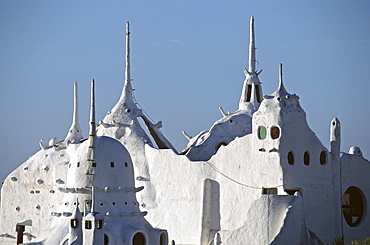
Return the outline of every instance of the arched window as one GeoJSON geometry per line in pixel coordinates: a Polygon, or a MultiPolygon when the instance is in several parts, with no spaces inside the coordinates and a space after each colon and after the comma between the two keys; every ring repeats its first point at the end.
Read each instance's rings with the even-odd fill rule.
{"type": "Polygon", "coordinates": [[[258,129],[258,138],[262,140],[266,138],[267,132],[266,127],[262,126],[259,126],[258,129]]]}
{"type": "Polygon", "coordinates": [[[354,186],[350,186],[343,195],[342,198],[342,208],[343,214],[348,225],[352,227],[359,225],[363,217],[365,212],[364,211],[366,205],[366,201],[364,196],[361,190],[354,186]]]}
{"type": "Polygon", "coordinates": [[[293,151],[290,151],[287,156],[288,162],[289,164],[293,165],[294,163],[294,155],[293,151]]]}
{"type": "Polygon", "coordinates": [[[135,234],[132,240],[132,245],[144,245],[146,244],[146,240],[145,235],[141,232],[139,232],[135,234]]]}
{"type": "Polygon", "coordinates": [[[308,151],[307,150],[304,154],[303,161],[304,159],[304,164],[307,165],[309,165],[310,161],[310,156],[308,151]]]}
{"type": "Polygon", "coordinates": [[[160,236],[160,240],[159,244],[162,245],[164,245],[168,243],[167,241],[167,237],[165,232],[162,232],[160,236]]]}
{"type": "Polygon", "coordinates": [[[320,164],[322,164],[322,165],[327,163],[327,153],[324,149],[324,151],[321,151],[320,156],[320,164]]]}

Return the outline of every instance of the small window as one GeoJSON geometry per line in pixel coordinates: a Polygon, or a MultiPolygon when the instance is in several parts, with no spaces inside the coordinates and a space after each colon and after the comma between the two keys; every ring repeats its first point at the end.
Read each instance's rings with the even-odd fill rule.
{"type": "Polygon", "coordinates": [[[257,102],[261,102],[260,90],[260,86],[258,85],[255,86],[256,94],[257,102]]]}
{"type": "Polygon", "coordinates": [[[354,227],[360,224],[365,212],[364,212],[366,204],[364,196],[361,190],[354,186],[350,186],[343,195],[342,198],[342,211],[346,221],[349,226],[354,227]]]}
{"type": "Polygon", "coordinates": [[[269,194],[277,195],[277,188],[262,188],[262,194],[267,194],[271,195],[269,194]]]}
{"type": "Polygon", "coordinates": [[[110,162],[110,167],[114,168],[114,162],[110,162]]]}
{"type": "Polygon", "coordinates": [[[125,167],[128,167],[128,163],[126,161],[125,163],[125,167]]]}
{"type": "Polygon", "coordinates": [[[90,220],[86,220],[85,223],[85,228],[88,229],[92,229],[92,221],[90,220]]]}
{"type": "Polygon", "coordinates": [[[266,127],[262,126],[259,126],[258,129],[258,138],[262,140],[266,138],[267,132],[266,127]]]}
{"type": "Polygon", "coordinates": [[[76,219],[71,219],[71,228],[77,228],[78,226],[78,220],[76,219]]]}
{"type": "Polygon", "coordinates": [[[307,150],[304,154],[304,158],[303,161],[304,159],[304,164],[307,165],[309,165],[310,161],[310,156],[308,151],[307,150]]]}
{"type": "Polygon", "coordinates": [[[248,85],[247,98],[247,102],[250,102],[251,101],[251,97],[252,85],[250,84],[248,85]]]}
{"type": "Polygon", "coordinates": [[[80,167],[80,162],[78,162],[77,165],[77,167],[80,167]]]}
{"type": "Polygon", "coordinates": [[[322,164],[322,165],[327,163],[327,152],[325,151],[321,151],[320,156],[320,164],[322,164]]]}
{"type": "Polygon", "coordinates": [[[97,220],[96,227],[97,225],[97,229],[102,229],[103,227],[103,220],[97,220]]]}
{"type": "Polygon", "coordinates": [[[279,127],[275,126],[274,125],[271,129],[271,135],[272,139],[278,139],[280,136],[280,131],[279,127]]]}
{"type": "Polygon", "coordinates": [[[293,151],[290,151],[287,156],[288,162],[289,164],[293,165],[294,163],[294,155],[293,151]]]}
{"type": "Polygon", "coordinates": [[[94,162],[92,162],[92,167],[96,167],[96,163],[94,162]]]}

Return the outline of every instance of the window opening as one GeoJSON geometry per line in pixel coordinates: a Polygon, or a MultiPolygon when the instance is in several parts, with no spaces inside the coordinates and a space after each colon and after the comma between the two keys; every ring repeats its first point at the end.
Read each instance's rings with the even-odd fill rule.
{"type": "Polygon", "coordinates": [[[258,129],[258,138],[262,140],[266,138],[267,132],[266,127],[262,126],[259,126],[258,129]]]}
{"type": "Polygon", "coordinates": [[[109,241],[109,239],[107,235],[105,233],[104,236],[104,245],[108,245],[109,241]]]}
{"type": "Polygon", "coordinates": [[[71,228],[77,228],[78,226],[78,220],[76,219],[71,219],[71,228]]]}
{"type": "Polygon", "coordinates": [[[85,223],[85,228],[88,229],[92,229],[92,221],[90,220],[86,220],[85,223]]]}
{"type": "Polygon", "coordinates": [[[247,98],[247,102],[250,102],[251,98],[251,95],[252,85],[248,85],[247,98]]]}
{"type": "Polygon", "coordinates": [[[326,151],[322,151],[320,154],[320,164],[322,164],[322,165],[327,163],[327,152],[326,151]]]}
{"type": "Polygon", "coordinates": [[[125,167],[128,167],[128,163],[126,161],[125,163],[125,167]]]}
{"type": "Polygon", "coordinates": [[[299,192],[299,189],[285,189],[285,192],[289,194],[289,195],[293,195],[297,192],[299,192]]]}
{"type": "Polygon", "coordinates": [[[102,229],[103,227],[103,220],[97,220],[97,225],[96,223],[97,229],[102,229]]]}
{"type": "Polygon", "coordinates": [[[160,239],[160,245],[164,245],[167,244],[166,234],[163,232],[162,234],[161,232],[160,239]]]}
{"type": "Polygon", "coordinates": [[[277,195],[277,188],[264,188],[263,186],[262,190],[262,194],[270,194],[277,195]]]}
{"type": "Polygon", "coordinates": [[[309,165],[310,161],[310,156],[308,151],[307,150],[304,154],[304,158],[303,161],[304,159],[304,164],[307,165],[309,165]]]}
{"type": "Polygon", "coordinates": [[[258,85],[255,86],[256,92],[257,102],[261,102],[260,90],[260,86],[258,85]]]}
{"type": "Polygon", "coordinates": [[[274,125],[271,129],[271,135],[272,139],[278,139],[280,136],[280,131],[279,127],[275,126],[274,125]]]}
{"type": "Polygon", "coordinates": [[[78,162],[77,165],[77,167],[80,167],[80,162],[78,162]]]}
{"type": "Polygon", "coordinates": [[[358,226],[360,223],[363,217],[365,212],[364,211],[366,205],[364,196],[361,190],[354,186],[350,186],[343,195],[342,198],[342,208],[343,214],[348,225],[352,227],[358,226]]]}
{"type": "Polygon", "coordinates": [[[114,162],[110,162],[110,167],[114,168],[114,162]]]}
{"type": "Polygon", "coordinates": [[[92,162],[92,167],[96,167],[96,163],[94,162],[92,162]]]}
{"type": "Polygon", "coordinates": [[[132,244],[135,245],[144,245],[146,244],[146,240],[144,234],[140,232],[139,232],[135,234],[132,240],[132,244]]]}
{"type": "Polygon", "coordinates": [[[288,162],[289,164],[293,165],[294,163],[294,155],[293,151],[290,151],[287,156],[288,162]]]}

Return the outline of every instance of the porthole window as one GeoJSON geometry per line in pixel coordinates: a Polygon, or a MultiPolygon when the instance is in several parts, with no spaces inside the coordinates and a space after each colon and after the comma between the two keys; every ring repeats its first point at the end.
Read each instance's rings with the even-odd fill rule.
{"type": "Polygon", "coordinates": [[[288,163],[292,165],[294,164],[294,155],[293,151],[290,151],[287,156],[288,163]]]}
{"type": "Polygon", "coordinates": [[[358,226],[363,218],[365,212],[366,201],[364,196],[361,190],[354,186],[350,186],[343,195],[342,198],[342,211],[345,219],[348,225],[352,227],[358,226]]]}
{"type": "Polygon", "coordinates": [[[259,126],[258,129],[258,138],[262,140],[266,138],[267,132],[266,127],[262,126],[259,126]]]}
{"type": "Polygon", "coordinates": [[[321,151],[320,156],[320,164],[322,164],[322,165],[327,163],[327,152],[325,151],[321,151]]]}
{"type": "Polygon", "coordinates": [[[280,131],[279,127],[275,126],[274,125],[271,129],[271,138],[274,139],[278,139],[280,136],[280,131]]]}
{"type": "Polygon", "coordinates": [[[309,165],[310,161],[310,156],[308,151],[307,150],[304,154],[303,161],[304,159],[304,164],[307,165],[309,165]]]}

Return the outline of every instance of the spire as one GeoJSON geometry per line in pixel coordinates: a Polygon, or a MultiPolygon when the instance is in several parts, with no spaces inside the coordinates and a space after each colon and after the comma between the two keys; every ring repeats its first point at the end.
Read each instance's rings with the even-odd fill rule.
{"type": "Polygon", "coordinates": [[[81,128],[79,124],[78,111],[78,89],[77,82],[74,82],[74,106],[73,115],[72,124],[67,135],[65,139],[65,142],[72,143],[79,143],[82,138],[83,140],[82,132],[81,128]]]}
{"type": "Polygon", "coordinates": [[[89,139],[89,146],[87,160],[93,162],[94,160],[94,152],[95,148],[96,132],[95,113],[95,86],[94,79],[92,79],[91,84],[91,99],[90,116],[90,120],[89,139]]]}
{"type": "Polygon", "coordinates": [[[133,91],[131,84],[130,67],[130,39],[129,22],[127,22],[126,25],[126,59],[125,76],[125,80],[124,85],[120,99],[120,101],[121,101],[126,104],[134,104],[133,91]]]}
{"type": "Polygon", "coordinates": [[[255,72],[256,70],[256,63],[255,46],[254,28],[254,16],[251,16],[250,23],[250,36],[249,53],[249,70],[248,68],[249,73],[255,72]]]}
{"type": "Polygon", "coordinates": [[[256,69],[256,60],[254,26],[254,17],[252,16],[250,20],[250,31],[249,54],[249,66],[247,70],[246,67],[244,72],[246,77],[244,81],[242,92],[239,104],[239,110],[247,110],[249,114],[253,114],[259,107],[260,103],[262,100],[262,89],[260,85],[261,83],[258,77],[262,70],[258,72],[256,69]]]}

